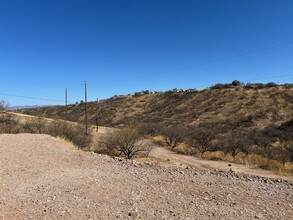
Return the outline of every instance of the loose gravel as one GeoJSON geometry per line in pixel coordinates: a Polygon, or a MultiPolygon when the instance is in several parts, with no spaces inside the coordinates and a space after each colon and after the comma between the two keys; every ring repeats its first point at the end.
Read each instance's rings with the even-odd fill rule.
{"type": "Polygon", "coordinates": [[[14,135],[8,134],[1,134],[0,142],[0,219],[112,219],[265,219],[293,219],[293,185],[290,181],[279,179],[273,179],[219,170],[205,171],[187,167],[185,168],[161,166],[147,162],[138,162],[80,151],[73,148],[70,144],[58,139],[45,135],[21,134],[14,135]]]}

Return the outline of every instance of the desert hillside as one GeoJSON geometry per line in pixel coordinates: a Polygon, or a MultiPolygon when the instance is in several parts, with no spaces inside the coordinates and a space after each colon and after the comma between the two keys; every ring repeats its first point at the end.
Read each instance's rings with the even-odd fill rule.
{"type": "MultiPolygon", "coordinates": [[[[98,115],[99,125],[116,126],[130,125],[146,135],[161,136],[162,140],[156,139],[161,145],[166,145],[172,149],[183,154],[195,155],[212,159],[219,159],[244,164],[252,164],[263,169],[276,170],[293,173],[293,91],[292,86],[279,86],[272,83],[262,87],[242,86],[228,86],[216,85],[208,89],[199,91],[195,90],[183,91],[179,90],[157,93],[146,91],[124,96],[116,96],[106,100],[88,103],[88,116],[90,124],[95,124],[98,115]]],[[[56,106],[21,110],[22,113],[45,117],[60,118],[84,123],[84,114],[85,104],[81,103],[68,106],[66,115],[65,106],[56,106]]]]}
{"type": "MultiPolygon", "coordinates": [[[[293,87],[276,86],[275,87],[259,88],[243,87],[221,88],[212,88],[199,91],[196,90],[160,92],[156,93],[144,92],[136,93],[132,95],[118,96],[96,102],[92,102],[88,103],[89,122],[95,125],[97,113],[100,125],[107,126],[114,126],[123,125],[136,122],[157,123],[168,125],[195,125],[208,122],[213,123],[237,123],[256,128],[263,127],[272,123],[280,124],[293,118],[293,87]]],[[[64,106],[56,106],[21,110],[22,113],[41,116],[66,119],[74,121],[84,121],[84,104],[82,104],[68,106],[67,115],[64,106]]]]}
{"type": "Polygon", "coordinates": [[[200,171],[190,167],[160,166],[147,162],[138,162],[81,151],[74,148],[69,144],[47,135],[27,134],[0,134],[0,176],[1,182],[0,195],[0,219],[292,219],[293,215],[292,190],[292,182],[280,179],[272,179],[236,173],[229,171],[212,170],[200,171]]]}

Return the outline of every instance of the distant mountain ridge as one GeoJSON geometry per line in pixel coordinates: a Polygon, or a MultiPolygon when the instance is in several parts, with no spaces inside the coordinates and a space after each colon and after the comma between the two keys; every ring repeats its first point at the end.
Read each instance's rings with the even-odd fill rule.
{"type": "Polygon", "coordinates": [[[16,110],[29,109],[38,108],[51,106],[49,105],[26,105],[22,106],[11,106],[7,109],[10,110],[16,110]]]}

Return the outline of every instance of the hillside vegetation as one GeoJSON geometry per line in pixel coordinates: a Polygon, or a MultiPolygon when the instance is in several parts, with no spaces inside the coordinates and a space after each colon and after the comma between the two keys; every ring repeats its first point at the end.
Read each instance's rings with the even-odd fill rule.
{"type": "MultiPolygon", "coordinates": [[[[209,89],[198,91],[174,91],[143,94],[143,92],[132,95],[120,96],[115,96],[111,98],[97,102],[92,102],[88,103],[89,122],[96,125],[96,116],[98,113],[99,124],[103,126],[119,126],[133,123],[134,122],[157,123],[167,125],[176,125],[184,126],[197,125],[201,123],[225,123],[242,124],[246,126],[257,128],[263,127],[273,123],[280,124],[293,118],[293,88],[288,88],[282,86],[257,89],[242,87],[209,89]]],[[[22,113],[39,116],[64,119],[82,122],[84,121],[84,103],[74,105],[69,105],[66,116],[65,106],[56,106],[21,110],[22,113]]]]}
{"type": "MultiPolygon", "coordinates": [[[[146,134],[162,137],[156,140],[162,144],[168,145],[171,149],[181,153],[248,164],[253,164],[266,169],[293,171],[293,86],[280,86],[273,84],[247,86],[218,84],[208,89],[199,91],[195,90],[174,90],[166,92],[153,93],[148,91],[138,92],[132,95],[116,96],[106,100],[88,103],[89,124],[95,124],[98,116],[99,125],[119,127],[132,126],[146,134]]],[[[58,106],[21,110],[22,113],[45,117],[60,118],[68,120],[83,122],[85,105],[83,102],[68,106],[66,114],[65,106],[58,106]]]]}

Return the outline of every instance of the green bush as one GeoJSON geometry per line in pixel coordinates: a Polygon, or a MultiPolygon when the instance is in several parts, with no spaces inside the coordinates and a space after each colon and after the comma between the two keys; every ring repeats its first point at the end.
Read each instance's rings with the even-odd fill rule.
{"type": "Polygon", "coordinates": [[[265,84],[265,87],[269,88],[273,87],[277,87],[279,85],[273,82],[268,82],[270,83],[265,84]]]}
{"type": "Polygon", "coordinates": [[[216,84],[210,87],[212,89],[223,89],[225,86],[225,84],[219,83],[217,84],[216,84]]]}
{"type": "Polygon", "coordinates": [[[232,83],[233,86],[240,86],[241,84],[241,82],[237,80],[233,80],[232,83]]]}

